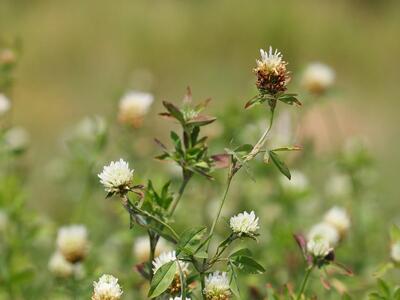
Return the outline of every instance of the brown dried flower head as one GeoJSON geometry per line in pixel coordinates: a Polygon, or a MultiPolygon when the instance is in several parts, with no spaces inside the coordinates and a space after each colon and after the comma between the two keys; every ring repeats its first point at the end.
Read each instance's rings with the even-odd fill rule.
{"type": "Polygon", "coordinates": [[[282,54],[277,50],[273,51],[272,47],[270,47],[268,52],[260,49],[261,56],[261,60],[257,60],[257,65],[254,71],[257,77],[256,85],[260,92],[260,93],[274,95],[280,92],[286,91],[286,86],[290,79],[289,73],[286,68],[287,63],[283,59],[282,54]]]}

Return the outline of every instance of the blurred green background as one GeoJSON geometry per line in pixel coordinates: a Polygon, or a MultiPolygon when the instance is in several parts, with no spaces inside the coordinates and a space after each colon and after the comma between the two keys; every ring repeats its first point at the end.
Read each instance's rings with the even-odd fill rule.
{"type": "MultiPolygon", "coordinates": [[[[228,102],[234,102],[239,107],[254,94],[254,77],[251,71],[259,54],[257,49],[271,45],[282,51],[294,76],[293,85],[297,76],[310,61],[321,61],[332,66],[337,71],[337,80],[339,120],[345,133],[367,136],[377,158],[384,190],[394,197],[397,191],[396,163],[398,165],[398,85],[399,75],[397,58],[400,51],[400,1],[348,0],[324,1],[313,0],[273,1],[242,1],[236,0],[214,1],[134,1],[130,0],[100,1],[0,0],[0,37],[7,41],[19,37],[23,44],[23,54],[16,72],[17,79],[12,98],[14,103],[13,122],[28,128],[32,136],[31,163],[40,167],[59,148],[59,134],[86,115],[100,114],[115,118],[119,97],[127,90],[133,88],[149,90],[156,95],[156,104],[153,108],[154,115],[161,110],[160,105],[162,99],[179,100],[187,84],[191,86],[196,99],[213,98],[211,109],[215,112],[222,111],[228,102]]],[[[147,127],[157,126],[162,129],[163,122],[148,123],[147,127]]]]}

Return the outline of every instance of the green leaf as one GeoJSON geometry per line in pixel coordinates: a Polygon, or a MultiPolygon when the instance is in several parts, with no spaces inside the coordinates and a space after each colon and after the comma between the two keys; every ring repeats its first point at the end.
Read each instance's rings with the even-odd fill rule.
{"type": "Polygon", "coordinates": [[[166,109],[167,109],[171,116],[178,120],[180,123],[184,124],[184,117],[180,109],[173,104],[169,102],[165,101],[163,101],[163,104],[166,109]]]}
{"type": "Polygon", "coordinates": [[[262,266],[252,258],[251,257],[242,255],[243,256],[238,256],[231,258],[231,262],[241,271],[245,273],[254,274],[260,274],[265,272],[265,270],[263,266],[262,266]]]}
{"type": "Polygon", "coordinates": [[[386,263],[382,265],[373,273],[373,276],[378,278],[381,277],[386,274],[387,271],[395,267],[393,263],[386,263]]]}
{"type": "Polygon", "coordinates": [[[390,297],[390,293],[391,294],[389,285],[383,280],[382,279],[378,279],[378,285],[381,292],[382,292],[384,296],[389,297],[390,297]]]}
{"type": "Polygon", "coordinates": [[[286,165],[274,151],[270,150],[269,153],[269,155],[272,161],[281,173],[286,176],[289,180],[291,179],[291,175],[289,170],[287,166],[286,165]]]}
{"type": "Polygon", "coordinates": [[[200,243],[207,229],[207,227],[198,227],[194,228],[191,228],[185,231],[182,235],[180,240],[177,245],[177,246],[178,255],[180,251],[181,251],[188,255],[193,255],[196,251],[200,245],[200,243]]]}
{"type": "Polygon", "coordinates": [[[235,271],[233,266],[231,264],[230,266],[230,277],[229,282],[230,288],[234,295],[240,299],[240,293],[239,288],[237,275],[235,271]]]}
{"type": "Polygon", "coordinates": [[[252,255],[251,251],[247,248],[244,248],[240,249],[232,253],[231,253],[229,257],[244,256],[250,256],[252,255]]]}
{"type": "Polygon", "coordinates": [[[259,96],[261,95],[256,95],[258,96],[255,96],[246,102],[245,107],[245,109],[251,108],[253,106],[257,104],[258,104],[262,103],[266,101],[267,100],[261,97],[259,96]]]}
{"type": "Polygon", "coordinates": [[[153,298],[154,298],[160,295],[168,289],[168,288],[171,284],[174,278],[177,271],[177,265],[176,261],[172,261],[168,263],[159,268],[151,281],[150,291],[149,289],[148,297],[153,298]]]}
{"type": "Polygon", "coordinates": [[[270,150],[275,152],[282,151],[298,151],[302,149],[301,147],[297,146],[293,145],[295,146],[290,146],[282,147],[270,150]]]}
{"type": "Polygon", "coordinates": [[[296,104],[300,106],[303,104],[297,99],[296,94],[283,94],[277,99],[280,101],[290,105],[296,104]]]}
{"type": "Polygon", "coordinates": [[[199,115],[191,119],[187,122],[188,125],[197,126],[204,126],[209,124],[215,121],[217,119],[214,117],[202,115],[199,115]]]}

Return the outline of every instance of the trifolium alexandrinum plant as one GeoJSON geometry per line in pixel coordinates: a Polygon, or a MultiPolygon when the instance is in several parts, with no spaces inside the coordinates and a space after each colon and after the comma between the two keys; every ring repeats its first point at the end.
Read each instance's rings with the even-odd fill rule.
{"type": "MultiPolygon", "coordinates": [[[[155,139],[162,152],[156,159],[175,163],[181,169],[181,184],[177,193],[171,191],[170,182],[166,182],[159,191],[149,179],[146,185],[135,181],[135,172],[128,162],[121,158],[106,165],[98,176],[108,197],[115,196],[119,198],[129,215],[131,227],[137,225],[144,228],[148,234],[149,259],[136,267],[138,271],[149,283],[148,298],[171,299],[188,299],[223,300],[241,296],[238,286],[238,272],[253,274],[261,274],[265,272],[265,268],[255,260],[246,241],[256,241],[260,233],[260,221],[256,211],[244,211],[232,216],[229,221],[230,233],[213,249],[209,246],[215,240],[215,228],[220,219],[221,213],[234,177],[243,167],[250,168],[248,164],[261,154],[265,163],[276,167],[282,175],[291,178],[291,172],[280,156],[279,152],[300,150],[300,146],[284,145],[271,149],[267,147],[266,142],[272,127],[276,110],[282,105],[302,105],[295,93],[287,93],[287,86],[290,80],[290,73],[281,53],[270,46],[268,51],[260,50],[261,58],[257,60],[254,70],[258,93],[244,105],[246,109],[258,105],[270,112],[269,120],[262,135],[255,144],[243,144],[231,149],[226,148],[224,154],[210,154],[207,145],[207,137],[201,135],[203,127],[213,123],[216,119],[203,113],[210,100],[197,104],[193,103],[191,90],[189,88],[181,106],[166,101],[162,102],[166,110],[160,115],[179,124],[181,132],[170,131],[170,137],[174,148],[169,149],[162,141],[155,139]],[[212,181],[214,171],[219,168],[227,168],[227,182],[211,226],[190,227],[182,232],[177,232],[173,225],[174,214],[181,201],[185,201],[184,192],[189,183],[194,176],[202,176],[212,181]],[[156,248],[161,237],[175,244],[173,250],[164,252],[156,256],[156,248]],[[232,246],[240,242],[246,242],[246,247],[232,251],[232,246]]],[[[301,246],[308,265],[305,279],[300,288],[297,299],[301,299],[310,273],[316,267],[321,268],[334,261],[334,246],[324,237],[315,237],[307,242],[297,235],[297,240],[301,246]]],[[[153,101],[146,95],[129,94],[124,97],[121,104],[121,110],[130,103],[136,103],[141,96],[148,105],[153,101]]],[[[120,110],[120,121],[137,119],[120,110]]],[[[120,299],[119,285],[114,294],[110,299],[120,299]]],[[[95,286],[95,296],[100,283],[101,279],[95,286]]],[[[96,296],[92,299],[109,299],[96,296]]],[[[342,224],[343,229],[347,229],[347,224],[342,224]]],[[[113,286],[118,284],[113,278],[113,286]]],[[[328,216],[330,221],[335,216],[328,216]]]]}

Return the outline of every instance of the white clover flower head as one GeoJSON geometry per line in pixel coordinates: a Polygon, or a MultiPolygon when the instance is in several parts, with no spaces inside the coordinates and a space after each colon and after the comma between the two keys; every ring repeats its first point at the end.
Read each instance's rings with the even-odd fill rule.
{"type": "MultiPolygon", "coordinates": [[[[143,262],[148,261],[150,258],[150,247],[149,249],[150,242],[148,236],[146,236],[136,237],[133,246],[133,253],[138,262],[143,262]]],[[[160,238],[157,244],[157,246],[155,250],[155,254],[156,258],[158,256],[162,253],[167,251],[170,249],[168,245],[164,239],[160,238]]]]}
{"type": "MultiPolygon", "coordinates": [[[[175,251],[170,251],[168,252],[164,252],[154,259],[152,263],[153,267],[153,272],[156,273],[158,269],[162,267],[164,265],[172,261],[176,261],[177,260],[176,253],[175,251]]],[[[183,273],[184,272],[188,272],[188,263],[179,261],[179,265],[183,273]]]]}
{"type": "Polygon", "coordinates": [[[233,232],[239,234],[239,235],[243,234],[247,234],[252,235],[256,233],[259,228],[259,227],[258,223],[259,219],[255,214],[253,210],[249,213],[245,210],[244,212],[230,218],[230,226],[233,232]]]}
{"type": "MultiPolygon", "coordinates": [[[[172,298],[171,296],[170,300],[182,300],[182,297],[178,296],[180,297],[176,297],[172,298]]],[[[191,300],[191,299],[186,297],[186,300],[191,300]]]]}
{"type": "Polygon", "coordinates": [[[55,275],[56,277],[65,278],[72,276],[74,273],[74,268],[75,270],[74,264],[66,260],[64,256],[58,251],[51,256],[51,257],[49,261],[48,267],[51,273],[55,275]]]}
{"type": "Polygon", "coordinates": [[[332,176],[327,183],[326,188],[326,193],[330,196],[334,197],[341,198],[348,196],[349,196],[352,190],[352,185],[351,178],[347,175],[341,174],[337,174],[333,176],[332,176]]]}
{"type": "Polygon", "coordinates": [[[132,180],[134,170],[129,169],[129,164],[122,159],[118,161],[112,161],[108,166],[104,166],[103,171],[97,176],[100,178],[100,182],[104,187],[106,192],[111,193],[119,193],[126,192],[130,187],[132,180]]]}
{"type": "Polygon", "coordinates": [[[321,222],[313,226],[310,230],[307,236],[308,240],[321,239],[327,240],[331,246],[336,246],[340,239],[340,235],[338,231],[335,227],[330,224],[325,222],[321,222]]]}
{"type": "Polygon", "coordinates": [[[231,293],[229,285],[229,280],[226,272],[217,272],[219,271],[209,274],[205,281],[205,287],[203,292],[205,295],[207,300],[213,300],[215,299],[226,300],[231,298],[231,293]]]}
{"type": "Polygon", "coordinates": [[[0,210],[0,233],[4,232],[7,229],[9,221],[8,216],[6,212],[2,210],[0,210]]]}
{"type": "Polygon", "coordinates": [[[268,51],[266,51],[262,49],[260,49],[261,60],[256,60],[258,68],[262,68],[270,72],[277,73],[278,73],[278,68],[281,66],[286,64],[283,60],[283,56],[276,48],[274,52],[271,46],[270,46],[268,51]]]}
{"type": "Polygon", "coordinates": [[[12,151],[19,151],[23,150],[28,146],[30,138],[28,133],[24,128],[20,127],[12,127],[5,132],[4,138],[6,146],[12,151]]]}
{"type": "Polygon", "coordinates": [[[391,245],[391,257],[394,262],[399,263],[400,263],[400,241],[397,241],[391,245]]]}
{"type": "Polygon", "coordinates": [[[333,251],[333,249],[330,245],[329,241],[327,239],[323,238],[316,238],[309,240],[307,243],[307,250],[309,254],[310,254],[315,258],[324,258],[333,251]]]}
{"type": "Polygon", "coordinates": [[[87,254],[89,246],[87,228],[83,225],[71,225],[59,228],[56,244],[58,249],[62,254],[69,262],[74,263],[78,262],[84,259],[87,254]]]}
{"type": "Polygon", "coordinates": [[[0,116],[3,115],[9,111],[11,107],[11,103],[9,99],[3,94],[0,94],[0,116]]]}
{"type": "Polygon", "coordinates": [[[280,177],[281,186],[282,186],[285,191],[292,193],[302,193],[306,192],[309,186],[309,182],[308,179],[305,174],[298,170],[292,170],[291,173],[291,179],[289,180],[288,178],[284,177],[280,177]]]}
{"type": "Polygon", "coordinates": [[[324,64],[316,62],[318,63],[312,63],[308,65],[303,75],[302,80],[302,84],[305,89],[311,93],[316,94],[320,94],[324,92],[334,84],[335,78],[335,73],[332,68],[324,64]]]}
{"type": "Polygon", "coordinates": [[[350,227],[351,223],[350,218],[347,212],[344,208],[336,206],[334,207],[333,207],[325,214],[324,218],[324,222],[325,222],[335,227],[341,235],[343,235],[347,232],[350,227]]]}
{"type": "Polygon", "coordinates": [[[139,127],[143,121],[143,117],[147,114],[154,100],[154,96],[152,94],[143,92],[135,91],[130,91],[123,96],[120,101],[119,106],[119,112],[118,117],[120,122],[125,124],[129,124],[135,127],[139,127]]]}
{"type": "Polygon", "coordinates": [[[118,300],[122,297],[123,292],[119,284],[118,283],[118,279],[111,275],[105,274],[100,277],[98,281],[93,283],[94,288],[94,292],[92,298],[92,300],[118,300]]]}

